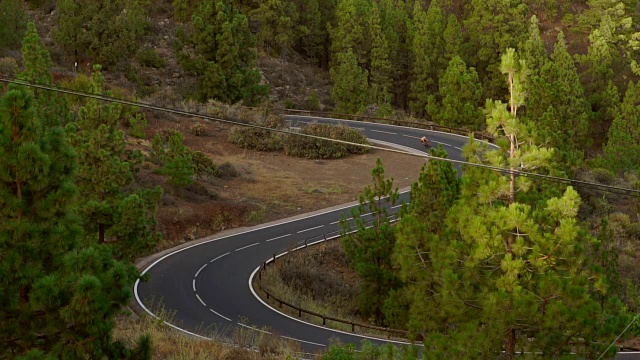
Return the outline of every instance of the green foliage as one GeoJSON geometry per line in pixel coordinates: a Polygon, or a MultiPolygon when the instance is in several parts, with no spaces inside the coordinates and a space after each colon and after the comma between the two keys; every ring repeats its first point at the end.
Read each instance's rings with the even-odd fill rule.
{"type": "Polygon", "coordinates": [[[391,0],[379,0],[379,6],[382,30],[386,38],[388,50],[388,58],[392,67],[391,71],[392,85],[389,91],[392,95],[391,102],[395,105],[402,108],[406,108],[410,84],[412,67],[412,57],[411,50],[412,46],[411,31],[412,25],[404,3],[391,0]]]}
{"type": "Polygon", "coordinates": [[[500,60],[498,54],[502,54],[506,48],[514,48],[523,41],[527,33],[526,23],[527,7],[521,0],[472,0],[470,5],[471,11],[469,15],[464,21],[464,26],[467,30],[469,41],[465,46],[465,58],[468,65],[475,67],[479,74],[480,79],[483,85],[484,97],[497,99],[502,98],[505,92],[505,83],[499,72],[500,60]]]}
{"type": "Polygon", "coordinates": [[[256,13],[256,18],[260,23],[260,27],[257,36],[258,42],[270,52],[275,54],[282,55],[292,47],[297,38],[309,30],[300,25],[298,9],[295,7],[295,3],[289,0],[265,0],[260,2],[260,6],[256,13]]]}
{"type": "Polygon", "coordinates": [[[204,179],[210,178],[219,176],[219,171],[217,166],[209,156],[199,151],[188,150],[191,160],[191,166],[193,170],[194,175],[199,178],[204,179]]]}
{"type": "Polygon", "coordinates": [[[448,64],[444,62],[445,43],[444,40],[445,18],[439,1],[432,1],[426,14],[423,10],[420,2],[415,2],[414,15],[414,23],[416,28],[413,40],[413,55],[415,59],[413,67],[413,79],[411,86],[410,99],[411,97],[410,107],[411,111],[419,116],[424,116],[429,95],[436,92],[439,79],[439,77],[448,64]]]}
{"type": "MultiPolygon", "coordinates": [[[[284,144],[285,154],[290,156],[301,157],[312,159],[332,159],[345,157],[351,154],[362,154],[367,152],[368,148],[355,145],[350,145],[291,134],[286,137],[284,144]]],[[[368,144],[367,139],[361,132],[346,125],[338,125],[311,123],[303,127],[300,132],[305,134],[362,144],[368,144]]]]}
{"type": "Polygon", "coordinates": [[[380,13],[377,5],[373,3],[373,11],[369,28],[370,32],[369,36],[372,42],[370,57],[371,68],[369,80],[369,102],[373,104],[385,105],[389,103],[390,99],[389,90],[391,87],[391,78],[392,72],[391,64],[388,58],[389,50],[386,37],[384,35],[381,24],[380,13]]]}
{"type": "Polygon", "coordinates": [[[147,11],[144,3],[139,0],[116,0],[110,1],[92,0],[80,2],[72,0],[57,0],[57,28],[53,34],[57,42],[68,54],[79,54],[91,56],[97,64],[112,65],[135,54],[145,33],[147,11]]]}
{"type": "MultiPolygon", "coordinates": [[[[451,163],[431,159],[421,170],[418,181],[412,185],[411,200],[397,226],[397,238],[392,257],[393,262],[397,267],[397,274],[406,285],[402,290],[408,299],[408,321],[401,326],[407,326],[415,334],[425,333],[442,330],[447,322],[447,316],[440,307],[440,302],[424,301],[424,296],[432,290],[438,291],[442,286],[438,277],[440,267],[453,265],[447,261],[449,241],[446,231],[446,218],[450,209],[458,198],[460,185],[457,174],[451,163]]],[[[431,150],[431,155],[438,157],[446,157],[446,152],[440,148],[431,150]]]]}
{"type": "Polygon", "coordinates": [[[367,94],[368,72],[359,67],[356,57],[352,51],[348,50],[347,52],[338,54],[337,66],[331,68],[330,72],[333,85],[331,92],[332,98],[336,104],[336,111],[347,113],[359,113],[365,110],[367,102],[367,94]]]}
{"type": "Polygon", "coordinates": [[[320,104],[317,92],[316,90],[312,90],[310,97],[307,100],[307,106],[308,110],[315,111],[319,110],[320,104]]]}
{"type": "MultiPolygon", "coordinates": [[[[283,137],[281,133],[276,132],[260,128],[251,127],[233,126],[229,132],[229,141],[234,144],[242,148],[248,149],[252,149],[260,151],[277,151],[283,149],[283,137]]],[[[267,128],[282,129],[283,125],[282,118],[274,116],[268,116],[268,117],[257,122],[256,124],[267,128]]]]}
{"type": "MultiPolygon", "coordinates": [[[[127,190],[134,182],[134,174],[142,161],[142,155],[139,151],[131,152],[127,150],[123,132],[117,128],[122,119],[133,120],[131,132],[139,131],[144,135],[142,129],[135,129],[147,123],[142,113],[131,114],[131,110],[116,104],[107,104],[95,99],[89,99],[79,109],[76,121],[67,126],[70,142],[74,147],[78,157],[78,169],[75,180],[78,185],[83,201],[79,208],[86,237],[92,241],[110,244],[117,256],[132,259],[151,250],[160,239],[160,235],[156,231],[156,212],[161,196],[161,189],[143,189],[135,191],[127,190]],[[131,214],[139,215],[137,226],[131,226],[131,214]]],[[[97,65],[87,84],[89,93],[113,95],[105,90],[105,80],[97,65]]]]}
{"type": "Polygon", "coordinates": [[[369,62],[369,55],[371,48],[371,41],[368,28],[372,10],[372,2],[369,0],[339,0],[335,12],[336,22],[335,27],[330,28],[331,40],[331,49],[332,69],[343,62],[342,55],[350,51],[355,57],[357,66],[366,66],[369,62]]]}
{"type": "Polygon", "coordinates": [[[448,16],[447,21],[446,27],[443,34],[444,42],[444,59],[449,61],[457,56],[461,55],[460,53],[463,41],[463,34],[460,23],[458,21],[455,15],[452,14],[448,16]]]}
{"type": "Polygon", "coordinates": [[[377,159],[376,166],[372,171],[372,186],[367,186],[359,198],[359,206],[351,211],[353,224],[342,215],[340,222],[343,247],[353,266],[361,279],[358,305],[361,312],[366,318],[371,318],[375,323],[382,324],[384,320],[382,309],[384,303],[391,291],[399,287],[401,283],[394,272],[391,256],[396,240],[396,234],[391,224],[392,218],[385,205],[395,206],[398,201],[398,191],[393,186],[393,178],[387,180],[384,176],[384,170],[381,160],[377,159]],[[372,219],[368,221],[363,218],[363,214],[371,214],[372,219]]]}
{"type": "Polygon", "coordinates": [[[0,59],[0,75],[4,77],[11,78],[15,76],[18,71],[18,68],[17,63],[15,59],[10,57],[3,57],[1,58],[0,59]]]}
{"type": "Polygon", "coordinates": [[[159,56],[155,50],[150,48],[140,50],[137,54],[136,59],[140,65],[144,66],[158,69],[163,68],[167,66],[167,60],[164,58],[159,56]]]}
{"type": "Polygon", "coordinates": [[[19,47],[25,31],[26,30],[27,18],[24,8],[24,2],[19,0],[4,0],[0,2],[0,24],[3,24],[0,28],[0,49],[15,49],[19,47]]]}
{"type": "Polygon", "coordinates": [[[137,138],[144,139],[146,136],[145,131],[148,127],[148,123],[144,114],[145,113],[136,113],[134,116],[130,117],[129,122],[130,127],[129,131],[129,135],[137,138]]]}
{"type": "Polygon", "coordinates": [[[465,128],[475,130],[480,130],[484,121],[484,115],[479,107],[482,91],[477,74],[473,68],[468,68],[464,62],[460,57],[456,56],[450,63],[440,80],[440,88],[438,94],[438,101],[433,97],[429,97],[429,102],[427,106],[427,110],[432,119],[438,124],[458,128],[465,128]]]}
{"type": "MultiPolygon", "coordinates": [[[[19,79],[31,82],[48,85],[52,85],[52,76],[50,72],[52,65],[49,53],[44,47],[41,42],[34,24],[29,22],[23,41],[21,52],[22,54],[23,70],[17,74],[19,79]]],[[[33,94],[35,110],[39,119],[44,122],[44,126],[57,126],[66,124],[72,118],[65,97],[55,92],[38,89],[30,90],[33,94]]]]}
{"type": "Polygon", "coordinates": [[[608,141],[604,148],[604,166],[615,172],[634,171],[639,168],[640,160],[640,82],[635,84],[632,80],[628,85],[623,102],[620,107],[620,111],[613,121],[608,133],[608,141]]]}
{"type": "Polygon", "coordinates": [[[168,139],[168,149],[165,156],[166,160],[163,169],[163,173],[169,177],[169,183],[174,186],[179,187],[187,186],[193,182],[192,177],[194,173],[191,154],[183,143],[184,137],[180,132],[176,132],[168,139]]]}
{"type": "Polygon", "coordinates": [[[10,90],[1,100],[0,115],[0,251],[3,255],[0,270],[3,280],[0,284],[0,324],[0,356],[4,358],[20,357],[36,359],[73,358],[106,358],[118,353],[122,359],[150,352],[148,340],[141,341],[142,347],[133,351],[112,339],[113,319],[130,300],[132,285],[139,273],[133,265],[115,261],[108,247],[81,241],[81,230],[74,209],[78,194],[73,178],[76,164],[74,151],[66,142],[64,131],[60,127],[44,126],[35,115],[30,94],[26,90],[10,90]]]}
{"type": "Polygon", "coordinates": [[[190,25],[177,33],[176,50],[179,63],[187,71],[195,73],[198,79],[196,93],[199,100],[203,101],[214,99],[229,103],[241,101],[249,105],[258,104],[269,92],[267,85],[261,85],[261,75],[256,66],[255,38],[249,29],[247,18],[238,12],[232,5],[229,0],[218,0],[214,2],[203,1],[199,3],[193,15],[190,25]]]}
{"type": "Polygon", "coordinates": [[[530,94],[526,114],[528,119],[537,126],[538,136],[538,142],[545,144],[557,149],[561,161],[574,165],[579,164],[583,158],[582,149],[590,143],[587,137],[590,115],[590,110],[584,94],[584,90],[580,82],[573,59],[567,50],[564,35],[560,32],[552,56],[552,61],[544,65],[539,76],[533,76],[528,84],[530,94]]]}

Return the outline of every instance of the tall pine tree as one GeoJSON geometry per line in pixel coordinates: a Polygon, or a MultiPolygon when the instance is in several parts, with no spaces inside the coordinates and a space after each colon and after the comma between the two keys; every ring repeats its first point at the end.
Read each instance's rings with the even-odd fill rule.
{"type": "Polygon", "coordinates": [[[247,18],[238,12],[231,4],[230,0],[218,0],[214,2],[203,1],[199,3],[192,17],[191,25],[186,32],[180,30],[176,44],[178,60],[183,68],[196,74],[198,78],[197,95],[200,100],[215,99],[228,103],[242,101],[247,104],[255,104],[261,101],[268,93],[268,85],[261,85],[261,73],[256,67],[257,56],[255,46],[255,38],[249,29],[247,18]]]}
{"type": "Polygon", "coordinates": [[[131,299],[131,287],[138,275],[137,268],[114,260],[109,248],[81,241],[77,217],[73,211],[78,193],[73,182],[75,167],[75,156],[71,147],[67,144],[64,131],[58,127],[44,126],[33,111],[31,94],[19,89],[9,91],[2,99],[0,107],[0,251],[0,323],[0,357],[34,359],[77,358],[117,358],[150,359],[149,338],[144,338],[139,349],[132,351],[112,339],[113,319],[131,299]]]}

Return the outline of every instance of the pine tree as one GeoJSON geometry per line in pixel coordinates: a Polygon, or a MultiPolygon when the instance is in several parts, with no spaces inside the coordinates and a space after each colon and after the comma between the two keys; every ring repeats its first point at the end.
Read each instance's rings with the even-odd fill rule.
{"type": "Polygon", "coordinates": [[[283,56],[286,51],[290,50],[294,43],[301,33],[308,30],[299,25],[299,14],[294,3],[289,0],[267,0],[260,2],[260,6],[257,11],[257,18],[260,23],[260,27],[257,37],[258,42],[270,52],[283,56]]]}
{"type": "Polygon", "coordinates": [[[427,107],[428,112],[432,119],[441,125],[459,128],[465,128],[475,130],[480,130],[483,124],[484,116],[479,106],[480,101],[482,94],[482,90],[477,74],[473,68],[468,68],[462,59],[457,55],[450,63],[440,80],[440,86],[438,94],[438,102],[434,97],[430,97],[427,107]]]}
{"type": "Polygon", "coordinates": [[[369,62],[369,55],[371,44],[368,35],[368,22],[371,17],[372,5],[371,0],[339,0],[336,10],[336,26],[330,30],[331,38],[331,51],[332,63],[335,63],[340,55],[350,50],[355,54],[359,65],[366,67],[369,62]]]}
{"type": "Polygon", "coordinates": [[[457,56],[461,55],[461,49],[463,41],[463,33],[460,24],[457,19],[456,15],[450,14],[447,19],[447,24],[443,34],[444,40],[444,59],[448,62],[457,56]]]}
{"type": "Polygon", "coordinates": [[[138,0],[114,0],[110,1],[90,0],[79,2],[72,0],[57,0],[57,28],[54,34],[56,40],[68,54],[77,54],[91,56],[95,62],[105,65],[111,65],[133,55],[138,49],[145,31],[147,11],[142,1],[138,0]]]}
{"type": "MultiPolygon", "coordinates": [[[[83,201],[79,208],[86,237],[101,244],[107,242],[116,249],[117,254],[126,258],[134,258],[152,249],[161,237],[155,232],[156,222],[156,211],[162,192],[160,187],[134,193],[130,193],[124,190],[134,183],[134,168],[143,156],[139,151],[127,156],[126,145],[123,132],[118,129],[118,124],[126,113],[120,104],[105,104],[98,100],[91,99],[78,110],[78,119],[69,126],[70,140],[74,147],[78,156],[78,168],[76,179],[83,201]],[[123,224],[132,220],[122,217],[123,213],[132,213],[134,209],[127,208],[133,203],[143,206],[135,210],[143,216],[135,218],[140,223],[129,232],[123,231],[123,224]]],[[[97,65],[91,79],[91,93],[110,95],[105,90],[105,80],[97,65]]]]}
{"type": "Polygon", "coordinates": [[[3,0],[0,4],[0,24],[4,24],[0,28],[0,49],[13,49],[18,48],[26,30],[27,20],[26,14],[24,8],[24,2],[19,0],[3,0]]]}
{"type": "Polygon", "coordinates": [[[406,108],[410,84],[412,65],[412,57],[410,31],[410,21],[404,2],[397,2],[390,0],[380,0],[379,7],[381,19],[382,30],[386,38],[388,49],[388,58],[392,67],[392,81],[393,85],[390,89],[393,98],[392,100],[395,105],[402,108],[406,108]]]}
{"type": "Polygon", "coordinates": [[[444,56],[444,32],[445,28],[444,15],[439,1],[432,1],[426,13],[422,10],[421,4],[417,1],[414,11],[414,21],[416,28],[416,32],[413,41],[413,53],[415,60],[413,71],[414,78],[411,84],[410,103],[410,107],[413,112],[420,116],[424,115],[426,111],[426,106],[429,96],[437,91],[437,86],[440,74],[446,68],[446,64],[443,64],[444,56]]]}
{"type": "Polygon", "coordinates": [[[500,98],[506,93],[499,69],[500,65],[500,56],[506,48],[514,48],[523,41],[527,33],[526,22],[527,6],[520,0],[472,0],[470,4],[470,12],[463,24],[466,29],[469,40],[465,47],[465,53],[464,57],[468,65],[475,68],[483,85],[484,97],[495,98],[500,98]]]}
{"type": "Polygon", "coordinates": [[[540,76],[533,76],[528,86],[530,93],[530,98],[527,108],[527,118],[538,127],[539,141],[557,149],[561,161],[574,165],[580,163],[583,157],[581,149],[588,144],[587,132],[589,127],[590,111],[572,56],[568,53],[563,33],[561,31],[551,57],[553,61],[543,66],[540,72],[540,76]]]}
{"type": "MultiPolygon", "coordinates": [[[[539,353],[542,358],[559,357],[573,353],[589,359],[601,353],[629,318],[616,298],[611,296],[603,308],[594,297],[596,292],[606,293],[606,280],[592,266],[584,251],[591,240],[576,220],[580,199],[576,191],[568,186],[562,196],[531,201],[525,194],[532,187],[529,181],[510,172],[505,175],[478,168],[467,168],[463,176],[460,197],[447,215],[448,237],[442,250],[425,254],[432,264],[435,287],[429,288],[430,300],[439,303],[427,305],[438,310],[434,313],[422,312],[429,317],[423,323],[437,325],[444,317],[448,326],[426,333],[425,344],[430,350],[428,358],[450,358],[454,357],[489,358],[500,356],[513,360],[516,349],[531,353],[539,353]]],[[[550,149],[540,148],[532,141],[525,126],[518,118],[518,110],[525,102],[524,86],[526,70],[525,62],[518,60],[513,49],[508,49],[503,56],[500,69],[507,77],[510,96],[508,106],[500,101],[487,100],[487,130],[495,136],[505,138],[499,150],[489,150],[477,143],[470,143],[464,151],[470,160],[514,170],[539,171],[548,166],[553,153],[550,149]]]]}
{"type": "Polygon", "coordinates": [[[369,79],[369,94],[370,102],[379,105],[384,105],[390,102],[391,77],[392,73],[391,64],[388,57],[389,53],[387,40],[382,31],[380,15],[378,6],[374,3],[370,26],[369,27],[370,33],[369,37],[372,41],[371,50],[371,67],[369,79]]]}
{"type": "Polygon", "coordinates": [[[353,226],[343,215],[340,221],[343,246],[347,255],[361,279],[359,302],[359,307],[365,318],[373,317],[374,321],[380,325],[383,321],[383,305],[391,290],[397,288],[400,284],[393,272],[391,253],[395,243],[395,232],[391,225],[391,218],[384,204],[396,205],[398,198],[398,191],[393,186],[393,179],[385,179],[382,161],[377,159],[376,166],[372,171],[373,186],[367,186],[359,199],[360,205],[350,212],[354,222],[353,226]],[[372,218],[371,224],[361,217],[365,214],[371,214],[372,218]]]}
{"type": "MultiPolygon", "coordinates": [[[[529,38],[524,42],[523,49],[523,57],[527,64],[531,77],[539,76],[542,69],[549,61],[549,58],[547,54],[540,33],[538,18],[534,15],[530,18],[529,33],[529,38]]],[[[535,91],[533,88],[531,91],[535,91]]]]}
{"type": "Polygon", "coordinates": [[[185,70],[194,72],[198,77],[197,95],[200,100],[215,99],[229,103],[242,101],[248,104],[254,104],[260,102],[268,92],[268,85],[260,85],[261,75],[256,66],[255,38],[249,30],[247,18],[232,7],[229,0],[218,0],[214,2],[200,2],[195,10],[190,27],[187,32],[182,32],[178,35],[179,41],[175,42],[179,62],[185,70]]]}
{"type": "MultiPolygon", "coordinates": [[[[50,72],[52,65],[49,53],[44,47],[41,42],[34,24],[29,22],[22,45],[23,71],[19,72],[17,77],[22,80],[39,84],[48,85],[52,85],[52,76],[50,72]]],[[[71,115],[65,97],[55,92],[37,89],[29,90],[33,92],[35,110],[39,118],[44,122],[46,126],[58,126],[64,124],[71,119],[71,115]]]]}
{"type": "Polygon", "coordinates": [[[310,0],[306,1],[300,1],[298,5],[297,12],[300,17],[300,23],[305,24],[304,32],[296,39],[296,49],[307,57],[315,61],[322,67],[324,58],[326,57],[324,48],[325,46],[324,42],[328,35],[326,28],[326,22],[323,22],[323,18],[318,0],[310,0]]]}
{"type": "Polygon", "coordinates": [[[350,49],[347,52],[339,55],[337,61],[337,66],[332,68],[330,72],[333,83],[331,94],[332,98],[336,105],[336,111],[350,113],[359,113],[365,110],[367,102],[367,91],[368,75],[367,71],[360,68],[355,55],[350,49]]]}
{"type": "MultiPolygon", "coordinates": [[[[411,200],[397,226],[396,242],[392,257],[399,277],[406,285],[402,290],[409,299],[408,323],[400,326],[407,326],[414,334],[425,334],[440,330],[447,326],[447,314],[442,311],[441,301],[425,301],[441,289],[437,275],[444,269],[438,268],[446,263],[446,252],[448,245],[446,218],[450,209],[458,198],[460,185],[457,172],[450,163],[431,159],[428,164],[422,167],[418,181],[411,186],[411,200]]],[[[440,148],[431,150],[431,155],[445,158],[447,153],[440,148]]]]}
{"type": "Polygon", "coordinates": [[[183,142],[184,140],[183,135],[179,132],[175,132],[169,139],[169,147],[166,153],[166,162],[162,172],[170,177],[169,183],[174,186],[186,186],[192,183],[192,178],[194,174],[191,164],[191,156],[187,150],[183,142]]]}
{"type": "Polygon", "coordinates": [[[66,141],[64,131],[58,127],[44,126],[35,115],[30,94],[22,89],[8,91],[2,99],[0,110],[0,245],[2,279],[0,286],[0,357],[34,359],[75,358],[115,358],[150,359],[148,336],[142,339],[140,348],[133,351],[112,339],[113,319],[130,300],[131,286],[139,274],[135,267],[114,260],[108,248],[80,241],[80,229],[77,218],[73,211],[77,197],[73,177],[75,166],[74,152],[66,141]]]}
{"type": "Polygon", "coordinates": [[[630,81],[618,114],[613,121],[608,133],[608,141],[604,148],[604,164],[611,170],[617,172],[638,170],[640,162],[640,83],[635,83],[630,81]]]}

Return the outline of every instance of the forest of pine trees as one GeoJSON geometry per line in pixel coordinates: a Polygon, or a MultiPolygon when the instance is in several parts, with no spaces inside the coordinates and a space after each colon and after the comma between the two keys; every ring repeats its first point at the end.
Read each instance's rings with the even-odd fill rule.
{"type": "MultiPolygon", "coordinates": [[[[162,0],[172,21],[171,56],[195,85],[185,96],[201,104],[211,101],[252,106],[272,101],[269,85],[258,67],[258,57],[305,60],[331,81],[329,108],[336,112],[401,118],[488,133],[496,139],[497,150],[472,141],[463,150],[468,162],[571,178],[588,175],[595,182],[640,185],[640,0],[213,0],[162,0]]],[[[611,239],[622,232],[639,242],[638,206],[627,214],[627,224],[612,231],[608,222],[614,206],[604,197],[564,184],[541,182],[473,167],[462,168],[461,176],[448,162],[431,161],[423,167],[399,222],[393,225],[382,199],[395,205],[398,195],[380,160],[372,172],[373,185],[366,187],[353,217],[372,212],[377,220],[374,225],[342,221],[344,250],[361,281],[358,305],[362,316],[378,325],[405,329],[428,348],[425,359],[511,357],[519,350],[549,358],[576,354],[589,359],[601,354],[638,311],[638,272],[623,271],[617,253],[634,252],[611,239]]],[[[121,124],[145,124],[145,114],[138,109],[13,85],[1,87],[0,96],[0,359],[106,358],[150,359],[150,340],[144,333],[133,348],[112,338],[113,320],[131,298],[131,286],[140,274],[130,261],[153,250],[159,240],[156,215],[163,189],[140,187],[134,180],[144,155],[127,148],[121,124]]],[[[0,74],[43,84],[59,85],[51,72],[55,59],[88,59],[94,65],[90,74],[79,75],[64,85],[94,94],[111,95],[103,73],[120,74],[129,62],[149,50],[145,40],[154,30],[152,1],[0,0],[0,74]],[[46,48],[31,17],[44,8],[56,9],[46,48]]],[[[198,155],[187,149],[179,132],[153,140],[152,158],[173,187],[188,186],[202,170],[196,167],[198,155]]],[[[447,158],[445,150],[432,149],[432,157],[447,158]]]]}

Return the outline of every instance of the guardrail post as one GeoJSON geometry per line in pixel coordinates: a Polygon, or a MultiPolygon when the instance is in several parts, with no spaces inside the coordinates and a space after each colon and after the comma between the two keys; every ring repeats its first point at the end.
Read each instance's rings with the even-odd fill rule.
{"type": "Polygon", "coordinates": [[[351,323],[352,327],[352,332],[355,333],[355,324],[353,323],[351,323]]]}
{"type": "Polygon", "coordinates": [[[281,309],[283,304],[282,301],[279,301],[279,306],[281,309]]]}
{"type": "Polygon", "coordinates": [[[265,291],[267,299],[268,301],[270,297],[270,296],[269,292],[267,292],[265,291]]]}
{"type": "Polygon", "coordinates": [[[301,309],[298,309],[299,315],[297,316],[301,317],[302,312],[301,309]]]}
{"type": "Polygon", "coordinates": [[[276,256],[275,252],[273,255],[273,262],[275,265],[276,256]]]}
{"type": "Polygon", "coordinates": [[[323,321],[322,324],[324,326],[326,326],[326,319],[323,315],[322,320],[323,321]]]}

